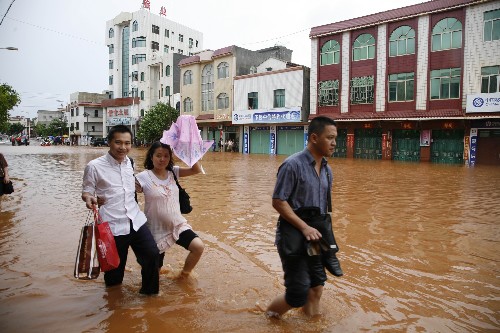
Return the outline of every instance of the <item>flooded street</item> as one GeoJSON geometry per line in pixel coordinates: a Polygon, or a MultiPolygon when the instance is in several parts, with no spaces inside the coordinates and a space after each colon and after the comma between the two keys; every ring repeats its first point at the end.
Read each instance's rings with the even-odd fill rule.
{"type": "MultiPolygon", "coordinates": [[[[131,250],[123,286],[105,289],[102,274],[95,281],[78,281],[72,275],[80,231],[88,212],[80,198],[83,169],[88,161],[107,152],[107,148],[18,146],[1,145],[0,150],[6,157],[16,193],[0,197],[0,331],[4,333],[17,332],[364,332],[500,332],[500,168],[484,166],[473,167],[334,158],[329,161],[334,172],[333,205],[334,230],[341,250],[339,255],[345,275],[341,278],[328,277],[322,300],[322,317],[307,320],[300,311],[291,311],[280,321],[266,319],[262,311],[276,295],[283,293],[281,264],[273,243],[277,214],[270,204],[277,169],[285,156],[245,155],[234,153],[207,153],[202,163],[207,174],[179,180],[190,195],[194,211],[185,217],[205,242],[205,251],[193,277],[187,280],[176,279],[187,252],[178,245],[166,253],[167,270],[160,278],[160,295],[156,297],[139,296],[140,269],[131,250]]],[[[137,171],[141,171],[146,149],[132,149],[137,171]]]]}

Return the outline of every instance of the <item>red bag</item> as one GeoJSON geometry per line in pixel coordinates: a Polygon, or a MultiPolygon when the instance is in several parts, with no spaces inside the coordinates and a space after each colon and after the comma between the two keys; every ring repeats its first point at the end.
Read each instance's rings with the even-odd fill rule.
{"type": "Polygon", "coordinates": [[[105,272],[118,268],[120,263],[120,260],[113,234],[112,233],[110,228],[108,222],[104,222],[100,216],[97,209],[94,209],[94,218],[96,226],[95,232],[96,234],[96,238],[97,252],[100,265],[102,271],[105,272]]]}

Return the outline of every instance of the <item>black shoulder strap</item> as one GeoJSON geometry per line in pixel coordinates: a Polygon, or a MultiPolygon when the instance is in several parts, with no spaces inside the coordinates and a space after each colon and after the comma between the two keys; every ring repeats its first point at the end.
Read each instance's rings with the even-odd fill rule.
{"type": "Polygon", "coordinates": [[[174,179],[179,189],[182,189],[181,185],[180,185],[173,169],[174,168],[169,168],[168,170],[172,172],[174,179]]]}
{"type": "MultiPolygon", "coordinates": [[[[131,165],[133,169],[134,172],[134,159],[130,157],[129,157],[131,164],[131,165]]],[[[134,197],[135,197],[135,201],[138,202],[137,193],[138,192],[135,192],[134,197]]],[[[135,177],[135,174],[134,175],[135,177]]]]}

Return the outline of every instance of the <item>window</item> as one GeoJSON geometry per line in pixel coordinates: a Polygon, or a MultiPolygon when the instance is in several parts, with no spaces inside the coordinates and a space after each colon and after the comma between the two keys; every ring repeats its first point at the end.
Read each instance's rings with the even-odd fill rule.
{"type": "Polygon", "coordinates": [[[193,110],[193,103],[191,99],[192,98],[187,97],[187,98],[183,100],[185,101],[183,102],[184,106],[184,112],[192,112],[193,110]]]}
{"type": "Polygon", "coordinates": [[[500,91],[499,87],[500,81],[500,66],[491,66],[487,67],[481,67],[481,93],[494,93],[500,91]]]}
{"type": "Polygon", "coordinates": [[[188,71],[184,72],[183,79],[183,85],[187,85],[192,84],[192,71],[190,70],[186,70],[188,71]]]}
{"type": "Polygon", "coordinates": [[[138,81],[138,71],[134,71],[133,73],[132,71],[132,81],[138,81]]]}
{"type": "Polygon", "coordinates": [[[218,68],[218,79],[228,78],[229,76],[229,66],[227,62],[222,62],[218,65],[217,70],[218,68]]]}
{"type": "Polygon", "coordinates": [[[169,37],[170,33],[168,29],[165,29],[165,37],[169,37]]]}
{"type": "Polygon", "coordinates": [[[141,36],[142,37],[137,37],[132,39],[132,48],[139,47],[145,47],[146,45],[146,38],[141,36]]]}
{"type": "Polygon", "coordinates": [[[248,109],[258,109],[258,92],[251,92],[249,93],[248,94],[248,109]]]}
{"type": "Polygon", "coordinates": [[[138,22],[136,21],[134,21],[132,25],[132,32],[138,31],[138,22]]]}
{"type": "Polygon", "coordinates": [[[113,60],[109,60],[109,69],[113,69],[114,68],[114,64],[113,60]]]}
{"type": "Polygon", "coordinates": [[[351,104],[368,104],[373,103],[374,99],[374,76],[366,76],[364,77],[355,77],[351,79],[351,85],[350,98],[351,104]]]}
{"type": "Polygon", "coordinates": [[[171,73],[171,69],[170,65],[167,65],[165,69],[165,76],[169,76],[171,75],[170,71],[171,73]]]}
{"type": "Polygon", "coordinates": [[[183,42],[183,35],[181,34],[179,34],[178,37],[179,42],[183,42]]]}
{"type": "Polygon", "coordinates": [[[94,110],[94,117],[97,117],[95,118],[99,117],[99,113],[98,110],[94,110]]]}
{"type": "Polygon", "coordinates": [[[285,106],[285,89],[278,89],[274,90],[274,98],[273,107],[278,108],[286,107],[285,106]]]}
{"type": "Polygon", "coordinates": [[[339,99],[339,80],[331,80],[319,82],[319,90],[318,88],[319,94],[319,106],[331,106],[338,105],[339,99]]]}
{"type": "Polygon", "coordinates": [[[144,100],[144,91],[141,91],[140,94],[140,99],[143,100],[144,100]]]}
{"type": "Polygon", "coordinates": [[[95,126],[91,126],[91,132],[95,132],[95,126]]]}
{"type": "Polygon", "coordinates": [[[159,26],[153,25],[152,26],[152,33],[157,34],[159,34],[159,26]]]}
{"type": "Polygon", "coordinates": [[[114,36],[114,32],[113,28],[110,28],[108,34],[109,38],[113,38],[114,36]]]}
{"type": "Polygon", "coordinates": [[[415,53],[415,30],[408,26],[401,26],[394,30],[390,37],[389,42],[389,56],[391,57],[398,56],[415,53]]]}
{"type": "Polygon", "coordinates": [[[321,60],[321,65],[339,64],[340,60],[340,45],[337,41],[333,40],[329,40],[331,41],[327,41],[323,46],[322,45],[320,58],[321,60]]]}
{"type": "Polygon", "coordinates": [[[431,70],[431,87],[430,91],[431,95],[430,99],[451,99],[460,97],[460,82],[461,68],[452,68],[448,69],[431,70]]]}
{"type": "Polygon", "coordinates": [[[140,111],[141,117],[144,117],[145,116],[145,112],[144,109],[141,109],[140,111]]]}
{"type": "Polygon", "coordinates": [[[193,46],[193,39],[191,38],[189,38],[189,43],[188,41],[189,48],[192,48],[193,46]]]}
{"type": "Polygon", "coordinates": [[[461,48],[462,44],[462,26],[461,22],[454,18],[445,18],[437,23],[434,27],[432,31],[432,51],[438,51],[459,48],[461,48]]]}
{"type": "Polygon", "coordinates": [[[76,129],[74,130],[79,130],[79,122],[76,122],[76,129]]]}
{"type": "Polygon", "coordinates": [[[356,39],[353,45],[353,60],[356,61],[370,59],[374,59],[375,55],[375,41],[374,37],[370,34],[362,34],[356,39]]]}
{"type": "Polygon", "coordinates": [[[71,117],[74,117],[74,110],[72,107],[71,112],[71,117]]]}
{"type": "Polygon", "coordinates": [[[213,68],[210,63],[203,68],[202,73],[202,82],[201,86],[202,100],[202,111],[214,110],[214,85],[213,68]]]}
{"type": "Polygon", "coordinates": [[[177,53],[182,54],[183,54],[183,50],[181,49],[179,49],[178,48],[177,53]]]}
{"type": "Polygon", "coordinates": [[[151,49],[159,51],[159,43],[157,42],[152,41],[151,44],[151,49]]]}
{"type": "Polygon", "coordinates": [[[109,85],[112,85],[113,83],[113,75],[110,75],[109,78],[109,85]]]}
{"type": "Polygon", "coordinates": [[[484,14],[484,41],[500,40],[500,9],[486,12],[484,14]]]}
{"type": "Polygon", "coordinates": [[[140,78],[141,81],[145,81],[145,74],[146,73],[142,72],[141,71],[140,78]]]}
{"type": "Polygon", "coordinates": [[[132,55],[132,65],[137,64],[146,60],[146,55],[144,54],[138,54],[136,55],[132,55]]]}
{"type": "Polygon", "coordinates": [[[217,98],[217,109],[227,109],[229,106],[229,98],[227,94],[225,93],[221,93],[217,98]]]}
{"type": "Polygon", "coordinates": [[[407,73],[389,74],[389,102],[412,101],[414,94],[414,73],[413,72],[407,73]]]}
{"type": "Polygon", "coordinates": [[[114,52],[114,46],[115,45],[111,44],[109,45],[108,46],[109,54],[113,54],[114,52]]]}
{"type": "Polygon", "coordinates": [[[165,94],[166,96],[170,96],[171,95],[170,92],[170,86],[166,86],[165,90],[165,94]]]}
{"type": "Polygon", "coordinates": [[[169,46],[168,45],[164,45],[164,53],[169,53],[169,46]]]}
{"type": "Polygon", "coordinates": [[[131,93],[131,97],[133,98],[138,97],[138,88],[132,88],[131,93]]]}

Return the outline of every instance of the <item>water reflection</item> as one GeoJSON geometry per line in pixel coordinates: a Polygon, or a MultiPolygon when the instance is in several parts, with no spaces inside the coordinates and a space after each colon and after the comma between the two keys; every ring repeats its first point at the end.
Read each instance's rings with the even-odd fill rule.
{"type": "MultiPolygon", "coordinates": [[[[186,217],[206,243],[206,250],[196,269],[196,278],[184,280],[175,279],[186,255],[184,248],[175,247],[167,253],[165,272],[161,276],[161,295],[157,297],[142,297],[137,294],[140,284],[140,267],[130,258],[124,283],[121,287],[105,289],[101,277],[96,281],[76,281],[72,275],[77,239],[87,213],[80,198],[81,180],[84,166],[88,161],[105,153],[105,148],[69,147],[7,147],[1,148],[9,163],[16,190],[15,195],[0,197],[0,330],[4,332],[35,331],[65,332],[70,331],[115,332],[280,332],[301,331],[305,332],[414,331],[469,332],[495,331],[500,329],[498,267],[500,200],[500,171],[497,167],[477,166],[471,169],[460,166],[404,163],[381,161],[334,159],[330,161],[335,174],[333,194],[334,221],[345,277],[328,279],[322,302],[324,316],[310,320],[296,310],[279,322],[265,320],[262,310],[273,297],[283,292],[281,266],[273,243],[277,214],[272,208],[270,199],[277,169],[284,156],[251,156],[229,153],[209,153],[202,161],[207,174],[180,180],[191,196],[194,211],[186,217]]],[[[132,152],[138,170],[142,170],[144,148],[132,152]]]]}

